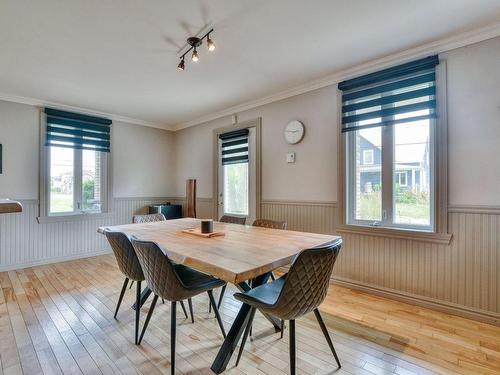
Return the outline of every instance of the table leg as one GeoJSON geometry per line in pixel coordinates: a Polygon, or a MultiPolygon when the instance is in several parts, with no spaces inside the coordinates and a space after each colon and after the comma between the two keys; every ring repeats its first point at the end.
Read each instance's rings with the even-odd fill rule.
{"type": "MultiPolygon", "coordinates": [[[[249,318],[250,306],[243,303],[214,361],[211,368],[216,374],[222,373],[226,368],[246,326],[249,318]]],[[[258,277],[253,281],[252,286],[256,287],[267,282],[268,278],[270,277],[270,273],[258,277]]],[[[280,321],[271,317],[266,315],[265,315],[279,331],[280,327],[280,321]]],[[[250,286],[246,283],[241,283],[237,285],[239,289],[245,291],[250,290],[250,286]]]]}
{"type": "MultiPolygon", "coordinates": [[[[141,293],[140,300],[140,307],[142,307],[152,292],[150,288],[146,286],[141,293]]],[[[136,303],[134,303],[132,307],[133,310],[136,310],[136,303]]]]}

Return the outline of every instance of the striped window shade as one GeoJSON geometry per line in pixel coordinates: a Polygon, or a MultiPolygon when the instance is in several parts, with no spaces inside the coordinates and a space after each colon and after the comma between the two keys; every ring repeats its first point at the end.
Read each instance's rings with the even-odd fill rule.
{"type": "Polygon", "coordinates": [[[338,87],[342,92],[342,132],[348,132],[368,128],[418,121],[437,117],[436,110],[436,76],[435,69],[439,62],[438,55],[425,58],[352,79],[341,82],[338,87]]]}
{"type": "Polygon", "coordinates": [[[218,135],[222,143],[222,165],[226,165],[244,163],[248,163],[249,159],[248,150],[248,141],[249,129],[241,129],[223,134],[218,135]]]}
{"type": "Polygon", "coordinates": [[[110,129],[112,121],[108,119],[59,110],[49,108],[45,108],[46,120],[47,120],[46,145],[51,146],[63,147],[77,149],[110,152],[110,129]]]}

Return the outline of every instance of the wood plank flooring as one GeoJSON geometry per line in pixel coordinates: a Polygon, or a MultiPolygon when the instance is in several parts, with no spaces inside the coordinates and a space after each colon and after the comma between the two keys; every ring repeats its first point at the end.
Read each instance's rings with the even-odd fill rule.
{"type": "MultiPolygon", "coordinates": [[[[141,347],[133,344],[134,313],[130,308],[134,297],[134,290],[127,291],[117,320],[113,319],[113,313],[123,279],[112,255],[97,257],[24,269],[0,274],[0,374],[170,374],[169,319],[170,304],[158,304],[141,347]]],[[[297,320],[297,362],[298,374],[318,375],[323,374],[500,374],[500,328],[332,285],[325,303],[320,307],[344,367],[338,371],[332,356],[313,315],[297,320]]],[[[206,295],[194,298],[195,323],[191,324],[179,310],[178,317],[176,373],[181,374],[212,374],[210,366],[223,339],[213,314],[209,314],[206,295]]],[[[253,340],[248,342],[239,367],[234,367],[235,357],[230,361],[226,374],[284,375],[288,373],[288,338],[281,340],[264,318],[257,313],[253,333],[253,340]]],[[[228,288],[221,313],[227,330],[239,309],[239,303],[230,296],[235,289],[228,288]]],[[[142,310],[141,320],[144,321],[149,305],[149,301],[142,310]]]]}

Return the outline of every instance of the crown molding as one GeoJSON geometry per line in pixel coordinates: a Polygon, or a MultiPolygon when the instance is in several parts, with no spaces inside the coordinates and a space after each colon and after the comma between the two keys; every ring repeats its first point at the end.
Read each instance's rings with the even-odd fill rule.
{"type": "Polygon", "coordinates": [[[72,106],[40,99],[12,95],[0,92],[0,100],[39,107],[54,107],[58,109],[72,111],[101,117],[105,117],[115,121],[150,127],[166,130],[172,130],[170,126],[163,124],[149,122],[142,120],[105,112],[97,111],[82,107],[72,106]]]}
{"type": "Polygon", "coordinates": [[[347,69],[341,70],[324,77],[256,100],[250,101],[219,111],[214,112],[189,121],[176,124],[170,127],[171,130],[176,131],[220,118],[228,116],[261,106],[285,99],[332,85],[355,76],[365,74],[392,65],[401,63],[426,56],[432,54],[442,53],[476,43],[500,36],[500,22],[498,22],[484,27],[447,37],[427,43],[393,54],[363,63],[347,69]]]}

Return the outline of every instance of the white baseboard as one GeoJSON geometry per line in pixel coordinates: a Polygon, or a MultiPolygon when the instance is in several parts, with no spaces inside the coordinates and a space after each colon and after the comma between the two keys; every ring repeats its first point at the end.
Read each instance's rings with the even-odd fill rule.
{"type": "Polygon", "coordinates": [[[335,277],[332,277],[331,282],[337,285],[361,291],[399,301],[435,310],[454,315],[494,325],[500,326],[500,314],[494,312],[476,309],[461,305],[417,295],[395,290],[364,283],[353,280],[335,277]]]}
{"type": "Polygon", "coordinates": [[[106,250],[102,250],[91,252],[81,253],[68,255],[64,256],[40,259],[32,262],[28,262],[15,264],[11,264],[4,266],[0,266],[0,272],[4,272],[8,271],[21,269],[26,268],[53,263],[57,263],[67,261],[91,257],[108,254],[112,251],[108,249],[106,250]]]}

